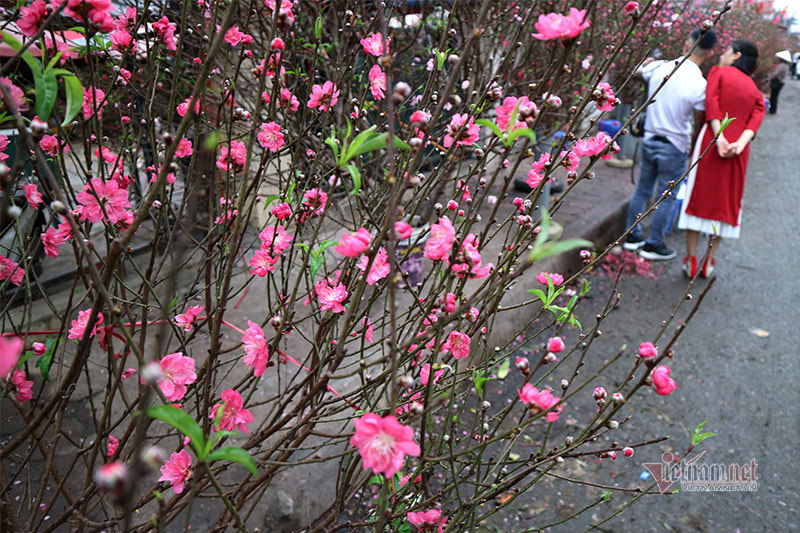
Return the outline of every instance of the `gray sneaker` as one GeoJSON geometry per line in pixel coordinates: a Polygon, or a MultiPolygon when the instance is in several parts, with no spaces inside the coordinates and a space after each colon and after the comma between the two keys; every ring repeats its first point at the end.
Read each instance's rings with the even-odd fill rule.
{"type": "Polygon", "coordinates": [[[643,248],[639,251],[639,255],[644,258],[650,260],[670,260],[676,257],[677,253],[675,250],[670,249],[663,243],[657,246],[649,244],[645,244],[643,248]]]}
{"type": "Polygon", "coordinates": [[[626,238],[622,245],[624,249],[631,251],[635,251],[642,247],[645,243],[644,238],[636,238],[630,233],[626,238]]]}

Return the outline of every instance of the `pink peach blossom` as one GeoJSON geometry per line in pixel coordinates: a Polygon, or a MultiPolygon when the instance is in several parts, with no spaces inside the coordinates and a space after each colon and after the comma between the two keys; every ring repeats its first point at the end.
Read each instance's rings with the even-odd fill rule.
{"type": "Polygon", "coordinates": [[[51,257],[57,257],[59,254],[58,246],[62,245],[71,238],[71,229],[67,221],[60,223],[58,230],[52,227],[48,227],[45,233],[40,234],[44,247],[46,256],[51,257]]]}
{"type": "Polygon", "coordinates": [[[230,143],[230,149],[227,145],[220,148],[220,154],[215,165],[222,171],[230,171],[236,173],[242,172],[246,163],[247,149],[246,145],[240,141],[232,140],[230,143]]]}
{"type": "Polygon", "coordinates": [[[168,481],[172,486],[175,493],[179,494],[183,492],[185,484],[188,481],[192,474],[191,466],[192,462],[191,456],[187,450],[184,449],[179,452],[172,453],[169,461],[168,459],[160,469],[162,475],[157,481],[168,481]]]}
{"type": "Polygon", "coordinates": [[[186,138],[180,138],[179,142],[174,155],[179,158],[188,157],[193,154],[193,148],[192,141],[186,138]]]}
{"type": "Polygon", "coordinates": [[[161,377],[157,383],[159,387],[168,400],[175,402],[181,400],[185,395],[187,391],[187,386],[195,382],[197,378],[195,371],[195,360],[189,356],[184,356],[182,352],[175,352],[167,355],[160,359],[159,363],[161,371],[161,377]]]}
{"type": "Polygon", "coordinates": [[[233,47],[234,47],[241,43],[248,45],[252,43],[253,37],[239,30],[238,25],[234,25],[228,29],[229,30],[225,33],[224,40],[233,47]]]}
{"type": "Polygon", "coordinates": [[[578,36],[582,31],[590,26],[590,22],[585,19],[586,15],[586,10],[579,10],[573,7],[566,16],[558,13],[552,13],[545,15],[539,15],[535,28],[539,33],[532,34],[533,37],[540,40],[568,40],[578,36]]]}
{"type": "Polygon", "coordinates": [[[0,336],[0,379],[5,378],[11,370],[15,368],[25,342],[20,338],[15,336],[5,337],[7,336],[0,336]]]}
{"type": "Polygon", "coordinates": [[[550,153],[543,153],[538,160],[534,162],[531,170],[527,174],[526,182],[528,186],[535,189],[541,182],[544,177],[544,173],[550,160],[550,153]]]}
{"type": "Polygon", "coordinates": [[[349,235],[345,233],[341,238],[341,242],[333,248],[336,252],[345,257],[357,257],[368,248],[372,237],[371,236],[368,230],[362,227],[355,232],[349,235]]]}
{"type": "Polygon", "coordinates": [[[24,403],[33,398],[33,390],[32,392],[33,381],[27,380],[25,372],[20,370],[15,370],[12,375],[10,382],[17,402],[24,403]]]}
{"type": "Polygon", "coordinates": [[[394,229],[396,238],[402,240],[410,238],[413,232],[412,228],[408,222],[400,221],[395,223],[394,229]]]}
{"type": "Polygon", "coordinates": [[[599,82],[595,91],[600,91],[600,95],[594,99],[598,110],[603,111],[614,111],[614,104],[616,100],[612,89],[609,83],[605,82],[599,82]]]}
{"type": "Polygon", "coordinates": [[[582,139],[576,142],[573,148],[574,153],[579,156],[590,157],[598,154],[602,152],[610,142],[611,138],[606,133],[601,131],[594,137],[590,137],[586,139],[582,139]]]}
{"type": "Polygon", "coordinates": [[[373,413],[367,413],[354,421],[356,431],[350,441],[351,445],[357,447],[365,469],[371,469],[376,473],[382,473],[388,478],[392,478],[396,472],[402,468],[406,455],[416,457],[420,455],[421,451],[418,445],[413,441],[414,432],[412,428],[400,424],[394,416],[381,417],[373,413]]]}
{"type": "Polygon", "coordinates": [[[366,37],[361,39],[360,42],[365,52],[376,57],[389,54],[389,42],[388,37],[384,43],[381,33],[373,33],[366,37]]]}
{"type": "MultiPolygon", "coordinates": [[[[28,102],[24,95],[24,91],[12,82],[10,78],[6,77],[0,77],[0,85],[5,86],[9,93],[13,104],[17,107],[20,112],[27,111],[29,107],[28,102]]],[[[7,110],[5,111],[10,111],[10,107],[5,102],[2,92],[0,92],[0,111],[7,110]]]]}
{"type": "MultiPolygon", "coordinates": [[[[189,110],[189,106],[191,102],[191,97],[185,100],[176,107],[176,110],[179,116],[183,117],[189,110]]],[[[200,113],[200,102],[199,98],[195,101],[194,112],[196,115],[200,113]]]]}
{"type": "Polygon", "coordinates": [[[107,447],[107,456],[111,458],[115,454],[119,444],[119,440],[115,437],[109,433],[107,447]]]}
{"type": "Polygon", "coordinates": [[[469,355],[470,345],[471,340],[469,336],[463,333],[456,331],[454,331],[449,334],[446,342],[441,347],[442,352],[450,352],[454,359],[462,358],[469,355]]]}
{"type": "MultiPolygon", "coordinates": [[[[427,386],[430,378],[431,365],[427,363],[421,367],[420,372],[420,380],[423,385],[427,386]]],[[[434,371],[433,383],[436,384],[441,378],[444,374],[444,369],[434,371]]]]}
{"type": "Polygon", "coordinates": [[[292,212],[290,205],[286,202],[282,202],[274,207],[270,212],[280,220],[286,219],[291,216],[292,212]]]}
{"type": "Polygon", "coordinates": [[[285,144],[284,140],[284,136],[279,125],[274,121],[272,122],[261,124],[261,128],[257,136],[259,144],[265,149],[267,149],[272,152],[277,152],[285,144]]]}
{"type": "Polygon", "coordinates": [[[369,70],[368,77],[370,85],[370,90],[373,97],[377,102],[385,98],[385,92],[387,88],[387,75],[381,70],[380,66],[376,64],[369,70]]]}
{"type": "Polygon", "coordinates": [[[269,359],[269,351],[264,332],[260,326],[252,321],[248,321],[248,327],[242,339],[243,347],[246,355],[241,359],[247,367],[253,368],[253,372],[256,377],[263,375],[266,369],[269,359]]]}
{"type": "Polygon", "coordinates": [[[644,359],[656,357],[658,356],[658,351],[654,345],[650,342],[645,342],[641,343],[640,342],[638,354],[644,359]]]}
{"type": "Polygon", "coordinates": [[[214,425],[214,430],[234,430],[249,434],[250,432],[247,424],[253,422],[254,418],[253,414],[248,410],[243,408],[243,401],[241,395],[231,388],[224,390],[221,396],[223,403],[214,406],[210,415],[211,420],[216,420],[221,408],[222,412],[218,427],[214,425]]]}
{"type": "Polygon", "coordinates": [[[533,104],[534,109],[537,107],[525,96],[518,98],[509,96],[504,99],[502,104],[495,107],[496,117],[496,122],[501,131],[506,132],[509,130],[511,116],[514,110],[517,109],[517,118],[514,126],[514,130],[526,127],[523,115],[520,111],[529,104],[533,104]]]}
{"type": "Polygon", "coordinates": [[[258,234],[261,241],[260,249],[272,253],[282,255],[286,249],[290,248],[293,240],[294,236],[288,234],[283,226],[278,226],[268,225],[258,234]]]}
{"type": "Polygon", "coordinates": [[[317,188],[312,188],[304,193],[303,204],[309,208],[314,215],[321,215],[326,206],[328,195],[317,188]]]}
{"type": "Polygon", "coordinates": [[[326,112],[337,103],[340,92],[335,84],[331,81],[325,81],[322,86],[315,84],[312,88],[312,94],[309,99],[307,106],[312,109],[319,107],[320,110],[326,112]]]}
{"type": "Polygon", "coordinates": [[[192,331],[194,322],[204,309],[204,305],[196,305],[188,308],[184,313],[176,315],[174,319],[175,324],[184,328],[184,330],[188,332],[192,331]]]}
{"type": "Polygon", "coordinates": [[[540,272],[537,276],[537,280],[540,284],[544,285],[548,285],[548,278],[553,285],[557,286],[561,285],[564,281],[563,276],[557,273],[540,272]]]}
{"type": "Polygon", "coordinates": [[[83,205],[80,217],[81,220],[88,220],[94,224],[106,218],[111,225],[120,222],[127,224],[133,222],[133,217],[127,191],[120,188],[116,180],[110,180],[105,182],[97,176],[84,186],[82,192],[76,195],[76,199],[83,205]]]}
{"type": "Polygon", "coordinates": [[[175,37],[175,32],[177,28],[175,23],[170,22],[166,16],[162,16],[162,18],[152,24],[152,27],[163,41],[167,50],[173,51],[177,51],[177,45],[175,37]]]}
{"type": "Polygon", "coordinates": [[[557,336],[558,337],[552,337],[548,339],[547,347],[547,351],[554,354],[562,352],[565,348],[565,344],[562,338],[557,336]]]}
{"type": "Polygon", "coordinates": [[[106,95],[104,91],[97,88],[90,87],[83,89],[84,93],[82,108],[84,119],[89,120],[95,113],[95,108],[96,110],[98,119],[102,119],[102,112],[107,103],[106,95]]]}
{"type": "Polygon", "coordinates": [[[480,130],[480,126],[474,123],[474,119],[466,114],[455,114],[447,127],[443,143],[444,147],[449,148],[454,142],[457,146],[462,145],[473,145],[479,138],[480,130]]]}
{"type": "Polygon", "coordinates": [[[23,282],[25,275],[25,270],[17,263],[11,259],[0,254],[0,281],[9,279],[11,283],[18,286],[23,282]]]}
{"type": "Polygon", "coordinates": [[[667,365],[660,365],[654,369],[652,373],[652,379],[653,385],[657,394],[664,396],[668,395],[675,390],[677,386],[674,380],[669,377],[671,370],[667,365]]]}
{"type": "MultiPolygon", "coordinates": [[[[388,276],[390,272],[390,265],[388,261],[388,255],[385,248],[381,247],[375,257],[375,258],[367,275],[367,281],[368,285],[373,285],[382,279],[388,276]]],[[[369,260],[368,256],[362,256],[358,264],[356,265],[360,270],[365,271],[367,267],[369,260]]]]}
{"type": "Polygon", "coordinates": [[[32,184],[24,184],[23,187],[25,194],[26,198],[31,206],[36,210],[38,210],[40,204],[44,203],[43,202],[42,196],[36,184],[30,183],[32,184]]]}
{"type": "Polygon", "coordinates": [[[455,232],[451,221],[446,217],[440,217],[438,224],[432,224],[429,237],[426,243],[424,252],[424,256],[433,260],[440,260],[447,259],[452,247],[455,236],[455,232]]]}
{"type": "Polygon", "coordinates": [[[547,414],[545,418],[548,422],[553,422],[557,420],[559,414],[563,411],[563,406],[554,407],[560,400],[560,398],[553,396],[549,390],[543,389],[540,391],[535,387],[528,383],[526,383],[521,391],[518,391],[519,398],[533,413],[541,413],[550,410],[547,414]]]}
{"type": "MultiPolygon", "coordinates": [[[[86,329],[91,312],[88,308],[87,310],[79,311],[77,319],[71,322],[71,327],[68,334],[68,338],[79,340],[83,337],[86,329]]],[[[102,313],[98,313],[96,322],[89,337],[94,337],[97,333],[97,328],[104,322],[104,317],[102,313]]]]}
{"type": "Polygon", "coordinates": [[[271,256],[268,251],[260,249],[255,252],[255,255],[251,258],[249,263],[250,265],[252,274],[259,277],[265,277],[267,274],[275,269],[279,258],[271,256]]]}
{"type": "Polygon", "coordinates": [[[334,313],[340,313],[344,312],[346,308],[341,304],[348,298],[348,293],[343,283],[338,283],[334,286],[329,285],[328,280],[322,280],[315,285],[315,291],[320,307],[322,311],[330,310],[334,313]]]}
{"type": "Polygon", "coordinates": [[[35,0],[31,5],[20,9],[21,18],[16,22],[21,34],[27,36],[31,36],[35,35],[48,16],[47,9],[47,4],[42,0],[35,0]]]}
{"type": "Polygon", "coordinates": [[[442,512],[437,509],[431,509],[427,511],[413,512],[408,512],[406,516],[409,522],[423,532],[433,532],[435,529],[437,533],[443,533],[445,529],[448,518],[447,516],[442,517],[442,512]]]}

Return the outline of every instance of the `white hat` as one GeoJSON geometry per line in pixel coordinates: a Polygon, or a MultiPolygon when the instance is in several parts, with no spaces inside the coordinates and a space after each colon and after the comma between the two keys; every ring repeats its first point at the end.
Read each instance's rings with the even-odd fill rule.
{"type": "Polygon", "coordinates": [[[774,55],[780,59],[788,63],[791,63],[792,61],[790,52],[788,50],[784,50],[779,52],[778,52],[774,55]]]}

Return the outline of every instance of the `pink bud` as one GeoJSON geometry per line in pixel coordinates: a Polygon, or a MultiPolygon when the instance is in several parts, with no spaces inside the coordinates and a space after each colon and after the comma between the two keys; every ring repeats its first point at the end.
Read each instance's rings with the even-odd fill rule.
{"type": "Polygon", "coordinates": [[[561,352],[565,349],[565,345],[561,337],[553,337],[548,340],[547,346],[547,350],[552,353],[556,354],[561,352]]]}
{"type": "Polygon", "coordinates": [[[621,403],[624,401],[624,397],[621,393],[617,392],[612,395],[612,400],[616,403],[621,403]]]}
{"type": "Polygon", "coordinates": [[[655,346],[650,342],[642,342],[639,347],[639,355],[645,359],[658,356],[658,352],[655,346]]]}
{"type": "Polygon", "coordinates": [[[412,228],[408,222],[400,221],[395,223],[394,229],[396,238],[401,240],[410,238],[412,234],[412,228]]]}
{"type": "Polygon", "coordinates": [[[624,8],[626,14],[633,16],[637,15],[639,12],[639,6],[637,2],[633,1],[628,1],[630,2],[627,2],[624,8]]]}
{"type": "Polygon", "coordinates": [[[272,40],[271,44],[271,48],[274,50],[284,50],[285,46],[284,41],[280,38],[277,37],[272,40]]]}
{"type": "Polygon", "coordinates": [[[102,466],[95,471],[94,478],[98,488],[104,492],[112,493],[116,498],[120,499],[124,494],[125,488],[128,478],[128,470],[126,465],[120,461],[113,461],[102,466]]]}
{"type": "Polygon", "coordinates": [[[453,200],[450,200],[447,205],[447,209],[451,211],[455,211],[458,207],[458,203],[453,200]]]}
{"type": "Polygon", "coordinates": [[[521,357],[516,360],[516,366],[523,374],[527,375],[528,372],[530,367],[529,361],[526,357],[521,357]]]}
{"type": "Polygon", "coordinates": [[[46,345],[43,343],[39,342],[35,342],[32,346],[33,352],[34,350],[35,355],[39,356],[43,355],[46,351],[46,345]]]}
{"type": "Polygon", "coordinates": [[[634,452],[633,448],[629,447],[625,447],[623,450],[624,455],[625,457],[629,457],[633,456],[634,452]]]}
{"type": "Polygon", "coordinates": [[[593,396],[595,400],[605,399],[606,395],[607,395],[606,390],[602,387],[598,387],[594,389],[593,396]]]}
{"type": "Polygon", "coordinates": [[[617,456],[616,452],[614,451],[609,451],[607,455],[607,456],[613,460],[615,460],[617,456]]]}

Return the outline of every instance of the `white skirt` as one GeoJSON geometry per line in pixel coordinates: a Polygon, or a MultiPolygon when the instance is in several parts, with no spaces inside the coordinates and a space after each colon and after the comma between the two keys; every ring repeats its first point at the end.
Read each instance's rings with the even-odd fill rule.
{"type": "MultiPolygon", "coordinates": [[[[739,238],[740,232],[740,225],[734,226],[725,222],[698,217],[687,213],[686,212],[691,196],[696,177],[697,169],[695,165],[690,172],[687,178],[685,197],[682,203],[678,223],[678,229],[691,230],[711,235],[716,235],[726,239],[734,239],[739,238]]],[[[692,154],[691,162],[696,161],[700,155],[703,136],[707,127],[706,123],[700,132],[692,154]]],[[[741,223],[741,209],[740,207],[738,222],[741,223]]]]}

